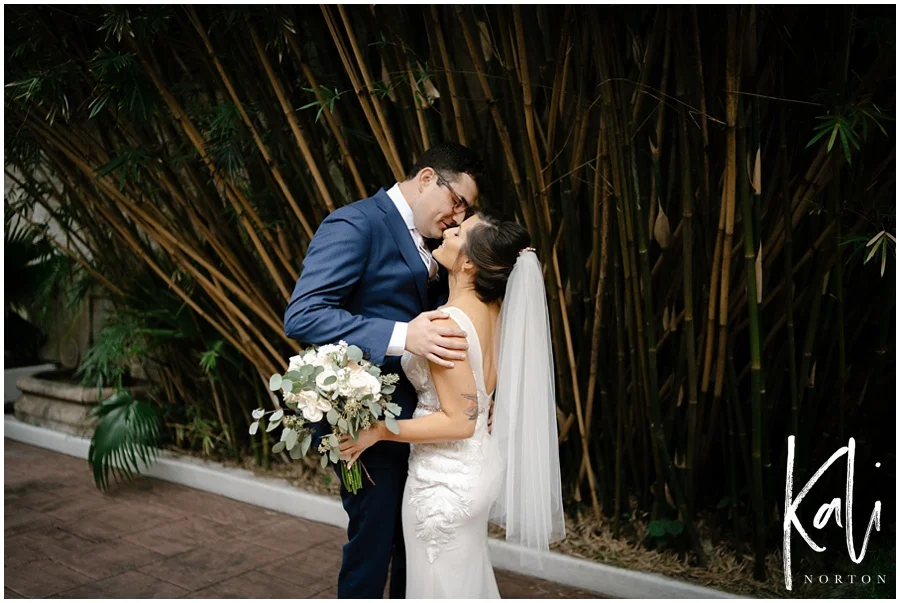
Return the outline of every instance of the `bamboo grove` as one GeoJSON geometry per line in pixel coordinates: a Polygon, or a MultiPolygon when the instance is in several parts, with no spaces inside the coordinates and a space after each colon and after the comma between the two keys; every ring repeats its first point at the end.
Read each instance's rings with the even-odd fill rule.
{"type": "Polygon", "coordinates": [[[141,317],[161,386],[155,400],[174,422],[204,421],[212,434],[212,448],[239,457],[251,444],[244,435],[251,407],[273,404],[264,382],[298,346],[282,332],[282,314],[316,225],[332,210],[399,180],[418,155],[437,141],[455,140],[481,151],[496,181],[482,202],[512,212],[529,228],[544,265],[554,339],[561,454],[570,513],[588,523],[608,522],[625,537],[635,517],[657,522],[651,532],[704,564],[703,538],[730,539],[739,554],[752,551],[762,579],[765,554],[779,549],[787,435],[797,435],[797,474],[803,479],[849,436],[866,433],[864,449],[893,444],[894,254],[893,12],[874,8],[438,6],[382,7],[11,7],[6,16],[5,173],[15,184],[6,206],[26,220],[63,231],[55,243],[82,276],[99,285],[119,309],[141,317]]]}

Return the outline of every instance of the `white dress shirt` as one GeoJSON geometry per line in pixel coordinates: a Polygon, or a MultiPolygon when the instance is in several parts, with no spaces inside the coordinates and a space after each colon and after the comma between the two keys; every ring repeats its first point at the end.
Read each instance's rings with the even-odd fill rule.
{"type": "MultiPolygon", "coordinates": [[[[399,183],[388,189],[387,194],[399,212],[405,223],[411,237],[428,272],[429,279],[433,278],[437,271],[437,263],[425,246],[423,237],[416,229],[412,210],[399,188],[399,183]]],[[[408,327],[408,323],[396,322],[386,353],[387,356],[399,356],[404,354],[408,327]]]]}

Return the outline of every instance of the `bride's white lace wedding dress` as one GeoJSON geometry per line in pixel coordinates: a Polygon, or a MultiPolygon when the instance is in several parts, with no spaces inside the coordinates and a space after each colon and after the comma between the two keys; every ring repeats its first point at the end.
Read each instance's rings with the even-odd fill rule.
{"type": "MultiPolygon", "coordinates": [[[[465,313],[456,307],[444,308],[467,334],[470,364],[474,373],[478,402],[478,415],[473,436],[468,439],[444,443],[411,445],[409,472],[403,497],[402,519],[406,553],[406,598],[500,598],[489,555],[487,527],[490,508],[499,491],[501,463],[499,453],[487,429],[490,398],[485,390],[481,346],[473,323],[465,313]]],[[[403,369],[418,393],[418,403],[414,418],[440,411],[440,404],[426,359],[406,353],[401,360],[403,369]]]]}

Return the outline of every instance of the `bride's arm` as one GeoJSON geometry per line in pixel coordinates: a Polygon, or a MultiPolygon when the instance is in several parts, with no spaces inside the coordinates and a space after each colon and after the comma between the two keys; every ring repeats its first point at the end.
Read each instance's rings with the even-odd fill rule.
{"type": "Polygon", "coordinates": [[[440,411],[418,418],[398,421],[399,433],[394,435],[380,422],[377,427],[381,440],[411,443],[432,443],[466,439],[473,436],[478,415],[478,403],[474,378],[468,359],[457,363],[453,368],[444,368],[430,362],[432,377],[440,403],[440,411]]]}
{"type": "Polygon", "coordinates": [[[440,411],[421,417],[398,421],[399,433],[395,434],[389,431],[382,422],[370,429],[360,432],[356,441],[345,435],[341,441],[340,450],[343,457],[349,457],[351,464],[366,449],[379,441],[390,441],[410,443],[433,443],[467,439],[473,435],[478,417],[478,404],[475,381],[468,359],[455,362],[454,368],[446,368],[430,363],[432,377],[440,403],[440,411]]]}

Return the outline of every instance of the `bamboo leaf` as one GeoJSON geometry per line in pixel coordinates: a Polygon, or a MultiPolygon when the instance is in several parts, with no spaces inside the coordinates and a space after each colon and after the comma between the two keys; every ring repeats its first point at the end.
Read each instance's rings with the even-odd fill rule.
{"type": "Polygon", "coordinates": [[[805,148],[809,148],[810,147],[830,132],[831,128],[830,124],[826,124],[826,128],[821,131],[808,142],[805,148]]]}
{"type": "Polygon", "coordinates": [[[869,260],[874,256],[878,249],[878,245],[876,245],[871,248],[864,261],[864,264],[868,263],[869,260]]]}
{"type": "Polygon", "coordinates": [[[760,195],[762,193],[761,180],[761,149],[759,146],[756,153],[752,175],[751,184],[756,195],[760,195]]]}
{"type": "Polygon", "coordinates": [[[869,247],[873,244],[881,237],[886,234],[886,230],[882,230],[874,236],[866,243],[865,247],[869,247]]]}
{"type": "Polygon", "coordinates": [[[831,152],[838,133],[840,129],[840,122],[836,122],[832,131],[827,147],[827,152],[831,152]]]}
{"type": "Polygon", "coordinates": [[[654,225],[654,237],[655,239],[662,249],[668,249],[671,243],[671,231],[668,217],[665,213],[661,205],[658,200],[658,211],[654,225]]]}

